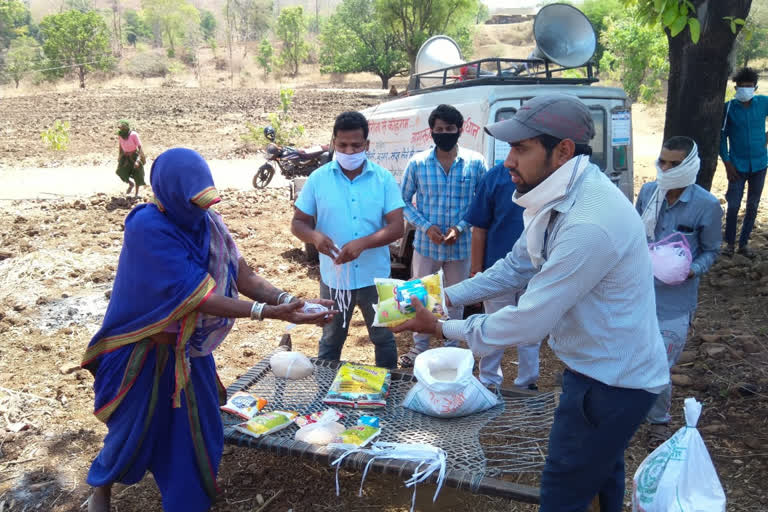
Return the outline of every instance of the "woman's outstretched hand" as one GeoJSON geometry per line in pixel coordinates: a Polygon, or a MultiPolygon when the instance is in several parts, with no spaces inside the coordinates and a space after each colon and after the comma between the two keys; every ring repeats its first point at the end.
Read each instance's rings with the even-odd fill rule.
{"type": "Polygon", "coordinates": [[[310,300],[299,300],[286,304],[275,306],[266,306],[264,310],[264,318],[270,318],[284,321],[296,324],[309,324],[324,325],[331,322],[333,318],[339,311],[335,310],[335,301],[324,299],[312,299],[310,300]],[[304,313],[303,309],[305,302],[319,304],[328,308],[328,311],[313,313],[304,313]]]}

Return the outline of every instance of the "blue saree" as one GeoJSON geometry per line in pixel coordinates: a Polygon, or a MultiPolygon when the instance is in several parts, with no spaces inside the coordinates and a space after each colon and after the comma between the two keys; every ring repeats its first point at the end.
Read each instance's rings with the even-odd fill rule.
{"type": "Polygon", "coordinates": [[[135,207],[126,219],[124,241],[111,298],[102,326],[89,343],[82,365],[94,374],[95,415],[108,426],[103,448],[92,464],[87,480],[90,485],[100,486],[116,482],[131,484],[139,481],[148,470],[152,472],[163,497],[163,508],[169,511],[207,511],[217,493],[216,476],[223,447],[223,430],[218,406],[224,397],[211,352],[227,335],[235,320],[199,314],[195,311],[212,293],[237,298],[237,260],[240,254],[219,216],[207,209],[220,200],[207,164],[201,156],[192,150],[178,148],[166,151],[152,163],[151,182],[156,202],[135,207]],[[158,344],[149,337],[163,332],[175,332],[175,344],[158,344]]]}

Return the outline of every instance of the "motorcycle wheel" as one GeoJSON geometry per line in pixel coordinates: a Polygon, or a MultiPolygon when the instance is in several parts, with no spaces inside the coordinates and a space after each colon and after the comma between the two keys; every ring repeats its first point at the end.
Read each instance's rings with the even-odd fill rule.
{"type": "Polygon", "coordinates": [[[273,166],[269,164],[263,164],[257,171],[253,178],[253,186],[258,189],[265,188],[271,181],[275,173],[275,170],[273,166]]]}

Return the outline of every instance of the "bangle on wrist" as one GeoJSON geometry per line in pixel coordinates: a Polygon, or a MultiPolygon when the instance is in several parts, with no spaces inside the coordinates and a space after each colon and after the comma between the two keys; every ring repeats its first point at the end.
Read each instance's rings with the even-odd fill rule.
{"type": "Polygon", "coordinates": [[[263,320],[263,314],[266,304],[261,302],[257,302],[255,301],[251,307],[250,318],[253,320],[259,320],[259,321],[263,320]]]}
{"type": "Polygon", "coordinates": [[[286,291],[282,291],[278,296],[277,301],[277,305],[288,304],[294,300],[295,296],[286,291]]]}

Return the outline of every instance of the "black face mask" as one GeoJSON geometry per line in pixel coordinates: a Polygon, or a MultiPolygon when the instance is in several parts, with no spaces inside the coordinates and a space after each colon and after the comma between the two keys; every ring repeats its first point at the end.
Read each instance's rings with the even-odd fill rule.
{"type": "Polygon", "coordinates": [[[460,132],[452,133],[436,133],[432,132],[431,136],[436,146],[441,150],[447,152],[452,150],[456,145],[461,134],[460,132]]]}

